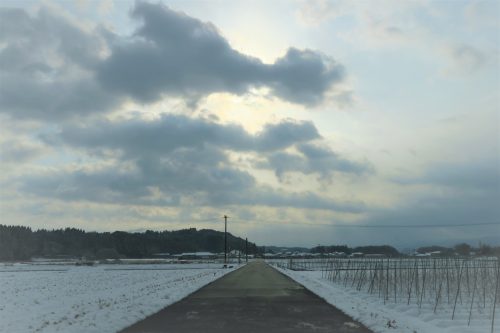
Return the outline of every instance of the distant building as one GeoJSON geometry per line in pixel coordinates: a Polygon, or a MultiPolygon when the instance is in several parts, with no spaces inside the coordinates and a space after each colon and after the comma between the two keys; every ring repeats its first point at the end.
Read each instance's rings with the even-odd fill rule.
{"type": "Polygon", "coordinates": [[[433,251],[431,252],[422,253],[416,252],[413,255],[413,256],[418,257],[442,257],[444,256],[442,251],[433,251]]]}
{"type": "Polygon", "coordinates": [[[384,254],[366,254],[365,257],[370,258],[384,258],[387,256],[384,254]]]}
{"type": "Polygon", "coordinates": [[[240,256],[244,256],[244,253],[242,251],[238,250],[232,250],[229,252],[229,256],[236,257],[240,256]]]}
{"type": "Polygon", "coordinates": [[[219,256],[217,254],[209,252],[193,252],[189,253],[183,253],[175,255],[173,256],[179,260],[187,260],[206,259],[215,259],[219,256]]]}

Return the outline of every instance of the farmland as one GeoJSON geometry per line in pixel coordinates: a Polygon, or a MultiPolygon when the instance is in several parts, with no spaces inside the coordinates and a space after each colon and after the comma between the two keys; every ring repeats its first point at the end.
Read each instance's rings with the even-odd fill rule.
{"type": "MultiPolygon", "coordinates": [[[[333,290],[348,293],[350,298],[357,298],[371,304],[371,313],[372,317],[380,310],[388,309],[393,312],[394,319],[388,317],[386,322],[378,324],[389,329],[397,327],[405,319],[400,318],[399,314],[409,318],[414,317],[429,325],[436,327],[436,331],[465,332],[498,332],[499,328],[495,321],[495,311],[498,324],[499,282],[499,261],[495,258],[462,259],[458,258],[400,258],[396,259],[368,258],[333,258],[329,259],[298,259],[269,261],[274,265],[301,283],[313,285],[313,291],[321,295],[333,290]]],[[[335,297],[332,301],[338,306],[339,298],[335,297]]],[[[433,328],[426,327],[426,331],[433,328]]]]}
{"type": "Polygon", "coordinates": [[[26,263],[0,264],[0,332],[115,332],[181,299],[232,270],[222,268],[222,264],[207,263],[189,264],[139,264],[117,265],[79,266],[65,264],[43,263],[26,263]]]}

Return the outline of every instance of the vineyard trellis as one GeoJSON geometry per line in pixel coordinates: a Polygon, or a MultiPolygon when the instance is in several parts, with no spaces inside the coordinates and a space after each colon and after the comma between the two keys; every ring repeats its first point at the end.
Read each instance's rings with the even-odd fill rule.
{"type": "Polygon", "coordinates": [[[462,309],[461,314],[467,313],[467,326],[477,315],[488,316],[491,320],[491,332],[493,332],[495,321],[495,314],[500,298],[499,292],[500,262],[498,258],[322,258],[320,259],[292,259],[276,261],[276,265],[286,269],[322,271],[322,278],[347,288],[353,288],[379,297],[384,302],[403,303],[407,305],[414,304],[420,309],[425,308],[433,313],[442,312],[447,312],[453,321],[456,317],[458,306],[462,309]]]}

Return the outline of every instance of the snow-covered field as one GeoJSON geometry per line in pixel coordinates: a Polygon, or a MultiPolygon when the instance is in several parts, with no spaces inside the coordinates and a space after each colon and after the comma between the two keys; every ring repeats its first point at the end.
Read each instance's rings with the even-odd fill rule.
{"type": "Polygon", "coordinates": [[[68,265],[36,265],[24,264],[6,265],[0,264],[0,332],[16,333],[21,332],[115,332],[140,320],[181,299],[207,284],[238,267],[237,265],[232,269],[222,269],[220,264],[150,265],[102,265],[87,267],[68,265]]]}
{"type": "MultiPolygon", "coordinates": [[[[426,306],[420,307],[416,304],[384,302],[378,295],[372,295],[363,290],[359,291],[355,288],[345,287],[341,284],[334,283],[322,277],[323,273],[319,271],[294,271],[277,267],[275,268],[293,279],[355,319],[361,322],[375,332],[382,333],[461,333],[491,333],[491,322],[492,312],[485,311],[482,315],[473,316],[469,327],[468,322],[469,311],[465,306],[458,307],[453,321],[449,311],[442,311],[435,314],[432,307],[426,306]]],[[[496,316],[496,323],[500,321],[500,312],[497,307],[496,316]]],[[[500,332],[500,325],[495,323],[494,332],[500,332]]]]}

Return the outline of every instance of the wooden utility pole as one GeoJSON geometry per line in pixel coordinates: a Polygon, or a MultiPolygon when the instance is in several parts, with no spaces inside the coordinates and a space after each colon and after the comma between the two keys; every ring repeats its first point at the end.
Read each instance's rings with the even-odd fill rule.
{"type": "Polygon", "coordinates": [[[246,237],[245,242],[245,249],[246,259],[246,263],[248,263],[248,240],[246,237]]]}
{"type": "Polygon", "coordinates": [[[224,243],[224,264],[227,265],[227,217],[228,216],[224,215],[225,226],[224,243]]]}

